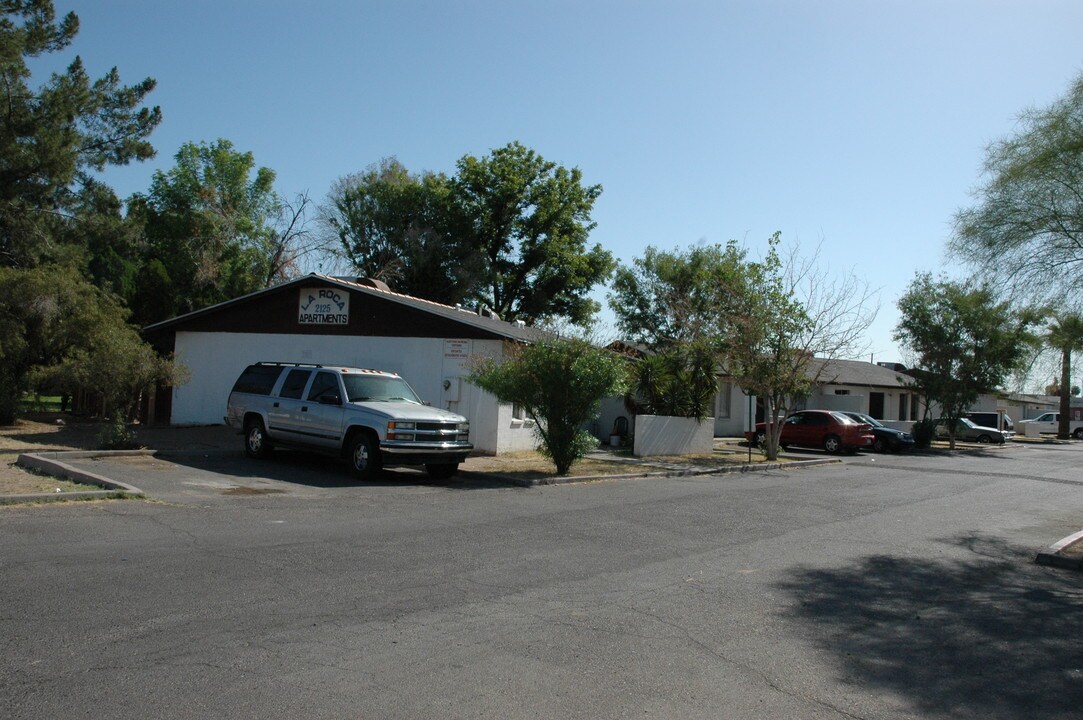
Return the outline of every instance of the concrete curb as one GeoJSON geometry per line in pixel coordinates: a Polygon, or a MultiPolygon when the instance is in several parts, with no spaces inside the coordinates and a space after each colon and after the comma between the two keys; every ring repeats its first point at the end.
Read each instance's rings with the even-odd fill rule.
{"type": "Polygon", "coordinates": [[[1077,557],[1070,557],[1062,554],[1063,550],[1083,540],[1083,530],[1065,538],[1038,553],[1035,562],[1041,565],[1077,570],[1083,569],[1083,556],[1077,557]]]}
{"type": "Polygon", "coordinates": [[[15,495],[0,496],[0,504],[117,498],[130,496],[143,497],[147,496],[141,489],[97,474],[81,470],[65,463],[63,459],[88,459],[100,457],[135,456],[145,456],[157,454],[152,450],[122,450],[112,451],[103,450],[99,451],[61,451],[38,453],[27,453],[19,455],[16,465],[52,476],[66,479],[82,484],[95,485],[106,489],[99,491],[88,491],[15,495]]]}
{"type": "Polygon", "coordinates": [[[782,463],[777,462],[754,465],[738,465],[722,467],[695,467],[683,469],[673,469],[650,472],[637,472],[618,474],[537,478],[528,479],[518,478],[491,473],[474,473],[462,470],[460,474],[471,474],[519,487],[533,487],[594,481],[693,476],[755,472],[806,467],[841,463],[840,459],[826,458],[782,463]]]}

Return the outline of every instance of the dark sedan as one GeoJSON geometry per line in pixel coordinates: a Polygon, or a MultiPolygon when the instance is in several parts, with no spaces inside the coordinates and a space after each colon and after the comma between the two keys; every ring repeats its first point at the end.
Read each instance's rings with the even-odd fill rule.
{"type": "Polygon", "coordinates": [[[878,420],[866,414],[855,412],[844,412],[845,415],[858,422],[865,423],[871,425],[874,436],[873,449],[878,452],[885,452],[889,451],[896,452],[906,449],[911,449],[916,445],[913,435],[907,432],[888,427],[878,420]]]}

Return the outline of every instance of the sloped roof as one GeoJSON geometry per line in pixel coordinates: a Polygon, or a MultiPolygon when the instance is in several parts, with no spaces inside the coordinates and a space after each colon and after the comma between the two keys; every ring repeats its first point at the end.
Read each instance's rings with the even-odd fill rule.
{"type": "Polygon", "coordinates": [[[896,388],[904,388],[913,379],[903,372],[865,361],[813,358],[809,370],[810,375],[817,377],[820,384],[828,384],[896,388]]]}
{"type": "Polygon", "coordinates": [[[290,287],[311,283],[313,279],[354,292],[378,297],[404,306],[409,307],[464,325],[479,329],[510,340],[531,343],[551,336],[547,331],[503,320],[487,315],[480,315],[474,311],[447,305],[395,292],[391,290],[341,278],[315,273],[305,276],[160,322],[145,327],[143,332],[156,332],[170,329],[191,320],[213,314],[228,307],[258,299],[262,295],[279,292],[290,287]]]}

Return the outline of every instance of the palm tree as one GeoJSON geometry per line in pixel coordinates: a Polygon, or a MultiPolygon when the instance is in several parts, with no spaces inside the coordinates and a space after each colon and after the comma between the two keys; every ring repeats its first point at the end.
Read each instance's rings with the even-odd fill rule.
{"type": "Polygon", "coordinates": [[[1070,435],[1071,360],[1073,351],[1083,350],[1083,315],[1076,313],[1063,313],[1056,315],[1046,336],[1046,341],[1050,347],[1061,351],[1061,379],[1059,391],[1060,403],[1058,434],[1058,439],[1068,439],[1070,435]]]}

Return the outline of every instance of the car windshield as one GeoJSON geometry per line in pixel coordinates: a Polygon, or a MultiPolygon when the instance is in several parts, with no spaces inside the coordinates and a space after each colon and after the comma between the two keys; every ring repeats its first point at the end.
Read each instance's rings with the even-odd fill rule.
{"type": "Polygon", "coordinates": [[[966,418],[959,419],[960,424],[966,427],[971,428],[978,427],[972,421],[966,418]]]}
{"type": "Polygon", "coordinates": [[[880,421],[875,419],[870,416],[858,413],[847,413],[848,416],[857,422],[868,424],[874,427],[885,427],[880,421]]]}
{"type": "Polygon", "coordinates": [[[403,401],[419,404],[423,404],[409,385],[400,377],[372,375],[342,375],[348,398],[350,402],[373,401],[403,401]]]}

